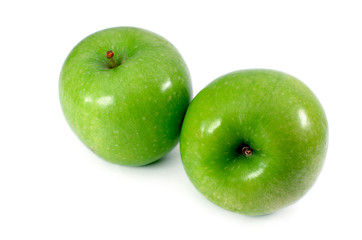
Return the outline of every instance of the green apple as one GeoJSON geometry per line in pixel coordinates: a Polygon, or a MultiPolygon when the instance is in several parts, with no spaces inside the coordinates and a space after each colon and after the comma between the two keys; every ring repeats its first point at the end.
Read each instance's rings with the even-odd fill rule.
{"type": "Polygon", "coordinates": [[[151,163],[159,159],[171,150],[178,142],[183,119],[192,95],[191,83],[188,69],[180,54],[172,44],[160,36],[147,30],[131,27],[117,27],[103,30],[95,33],[82,40],[70,53],[65,61],[60,74],[59,91],[60,100],[63,112],[68,123],[80,140],[100,157],[111,162],[123,165],[139,166],[151,163]]]}
{"type": "Polygon", "coordinates": [[[277,71],[260,69],[238,71],[222,76],[211,83],[196,96],[188,108],[182,127],[180,145],[183,164],[186,172],[194,186],[207,198],[214,203],[226,209],[246,215],[262,215],[270,213],[291,204],[303,196],[311,187],[319,174],[325,158],[328,139],[328,129],[326,117],[321,105],[309,88],[297,79],[287,74],[277,71]]]}

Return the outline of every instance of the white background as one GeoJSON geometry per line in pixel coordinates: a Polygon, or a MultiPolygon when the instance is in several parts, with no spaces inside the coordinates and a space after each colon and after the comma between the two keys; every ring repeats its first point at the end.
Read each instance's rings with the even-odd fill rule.
{"type": "Polygon", "coordinates": [[[357,1],[258,1],[133,1],[1,1],[0,6],[0,22],[1,26],[0,51],[0,239],[266,239],[361,239],[362,143],[362,106],[362,10],[357,1]],[[93,155],[71,131],[62,114],[58,98],[58,77],[63,62],[70,51],[81,39],[96,31],[115,26],[135,26],[145,28],[164,36],[179,49],[190,69],[195,95],[212,80],[231,71],[248,68],[269,68],[283,71],[298,77],[314,91],[324,107],[328,118],[330,131],[329,148],[325,164],[318,180],[308,194],[295,204],[268,216],[248,217],[226,211],[212,204],[196,191],[183,170],[178,147],[160,161],[149,166],[136,168],[113,165],[93,155]]]}

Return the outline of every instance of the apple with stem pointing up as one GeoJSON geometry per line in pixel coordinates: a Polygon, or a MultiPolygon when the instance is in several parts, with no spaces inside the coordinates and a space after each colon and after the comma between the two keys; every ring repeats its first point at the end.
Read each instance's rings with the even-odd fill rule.
{"type": "Polygon", "coordinates": [[[66,119],[70,126],[83,143],[102,158],[111,162],[124,165],[138,166],[148,164],[159,159],[167,153],[177,144],[183,119],[192,95],[191,83],[188,69],[180,54],[172,44],[160,36],[147,30],[131,27],[118,27],[99,31],[85,38],[70,52],[61,70],[59,85],[59,93],[61,105],[66,119]]]}
{"type": "Polygon", "coordinates": [[[328,130],[326,117],[321,105],[309,88],[296,78],[284,73],[271,70],[256,69],[252,70],[237,71],[223,76],[214,81],[205,88],[194,98],[187,111],[182,128],[180,144],[182,160],[187,174],[194,185],[203,195],[216,204],[226,209],[248,215],[264,215],[275,211],[291,204],[303,196],[311,187],[315,181],[322,167],[326,155],[328,138],[328,130]]]}

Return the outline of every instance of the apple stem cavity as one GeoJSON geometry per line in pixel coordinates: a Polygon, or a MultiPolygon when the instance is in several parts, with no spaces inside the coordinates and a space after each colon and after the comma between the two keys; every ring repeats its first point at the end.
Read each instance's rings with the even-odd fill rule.
{"type": "Polygon", "coordinates": [[[246,156],[249,156],[253,154],[253,149],[250,147],[243,147],[242,150],[242,154],[246,156]]]}
{"type": "Polygon", "coordinates": [[[117,67],[117,65],[113,57],[114,56],[114,52],[112,51],[107,51],[106,55],[109,60],[110,60],[110,63],[111,67],[109,68],[113,68],[117,67]]]}
{"type": "Polygon", "coordinates": [[[238,153],[243,155],[247,157],[252,155],[253,153],[253,149],[247,144],[244,143],[240,145],[237,149],[237,151],[238,153]]]}

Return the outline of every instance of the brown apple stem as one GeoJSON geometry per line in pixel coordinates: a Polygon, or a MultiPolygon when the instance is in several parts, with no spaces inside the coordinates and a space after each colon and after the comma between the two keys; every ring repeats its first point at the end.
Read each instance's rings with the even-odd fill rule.
{"type": "Polygon", "coordinates": [[[117,67],[117,65],[113,57],[114,56],[114,52],[112,51],[107,51],[106,55],[107,57],[110,61],[111,68],[113,68],[117,67]]]}
{"type": "Polygon", "coordinates": [[[248,146],[244,146],[241,151],[244,156],[249,156],[253,154],[253,149],[252,148],[248,146]]]}

